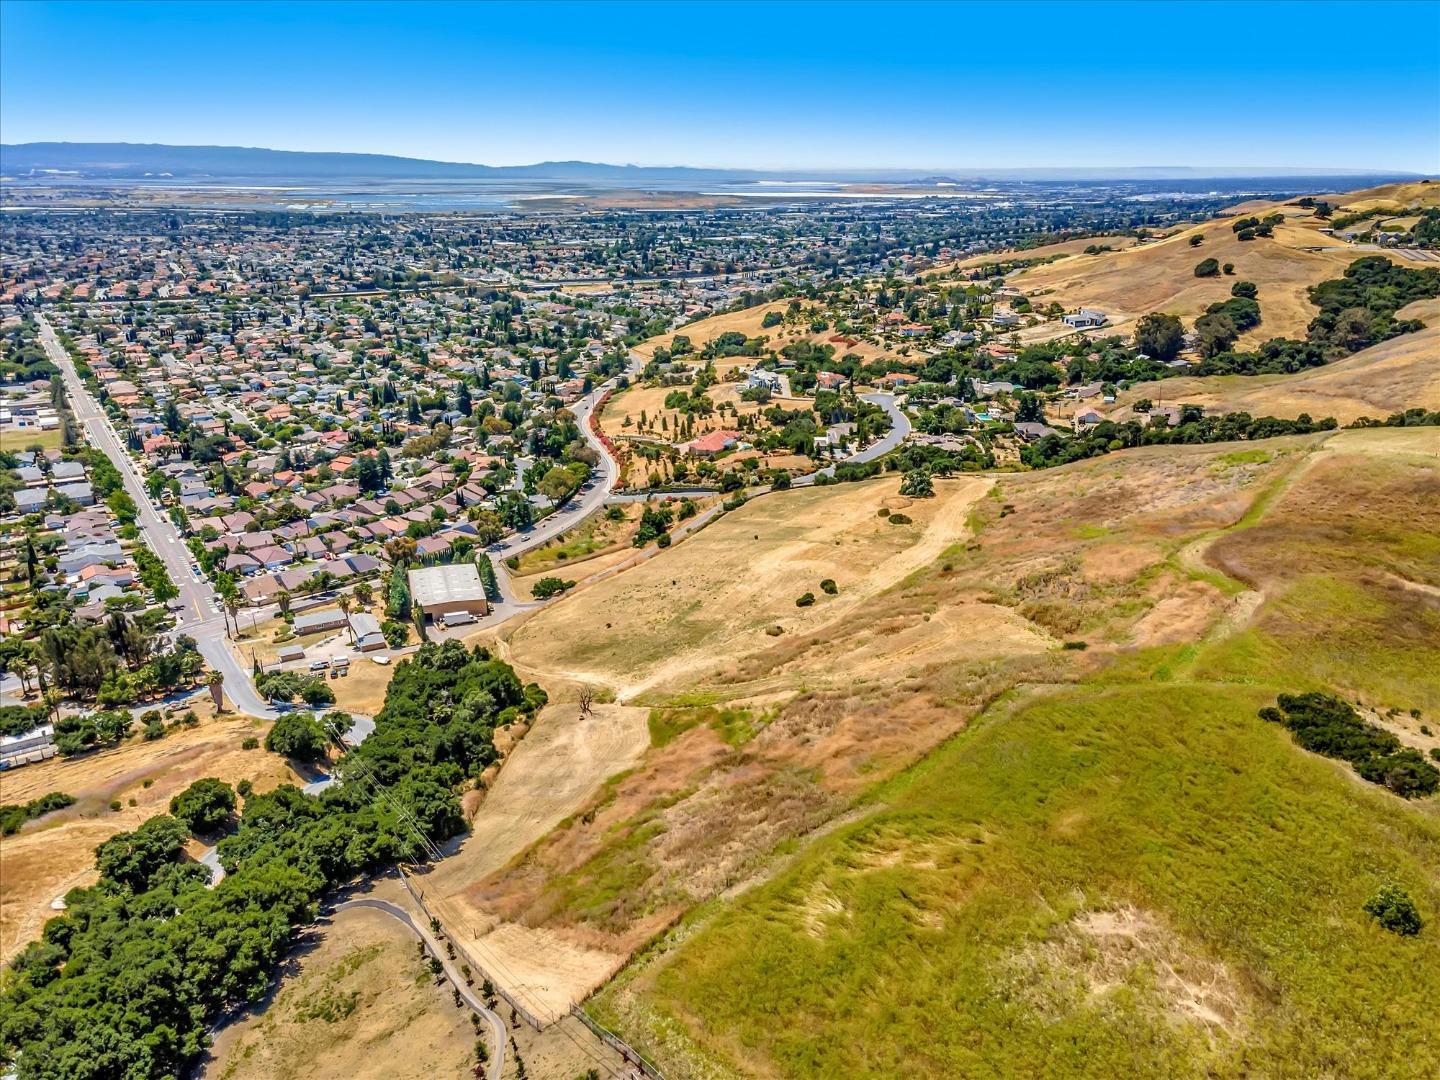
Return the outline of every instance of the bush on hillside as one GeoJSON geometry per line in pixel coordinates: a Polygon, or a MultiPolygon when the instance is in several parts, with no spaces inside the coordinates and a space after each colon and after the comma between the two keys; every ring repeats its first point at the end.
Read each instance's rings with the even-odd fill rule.
{"type": "Polygon", "coordinates": [[[236,806],[235,794],[229,785],[216,778],[201,778],[170,800],[169,807],[170,813],[187,827],[192,834],[206,833],[218,828],[228,821],[236,806]]]}
{"type": "Polygon", "coordinates": [[[1389,884],[1384,886],[1364,904],[1364,911],[1373,917],[1384,929],[1402,936],[1413,936],[1418,934],[1423,927],[1423,921],[1415,904],[1406,891],[1395,885],[1389,884]]]}
{"type": "Polygon", "coordinates": [[[1346,702],[1332,695],[1311,692],[1298,695],[1280,695],[1276,706],[1260,710],[1261,718],[1284,725],[1303,748],[1328,757],[1338,758],[1351,763],[1362,778],[1381,785],[1407,799],[1433,794],[1440,786],[1440,771],[1426,762],[1418,751],[1404,747],[1396,736],[1365,720],[1346,702]]]}

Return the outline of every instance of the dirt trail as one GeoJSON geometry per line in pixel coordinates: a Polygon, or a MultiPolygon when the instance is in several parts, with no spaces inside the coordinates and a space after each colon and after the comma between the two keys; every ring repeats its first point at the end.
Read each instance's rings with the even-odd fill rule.
{"type": "Polygon", "coordinates": [[[464,888],[504,865],[569,815],[579,809],[608,777],[635,763],[649,746],[648,710],[609,704],[594,705],[590,716],[581,717],[574,702],[548,705],[527,734],[511,752],[472,821],[471,831],[454,854],[439,862],[427,879],[427,893],[446,893],[464,888]]]}
{"type": "Polygon", "coordinates": [[[648,710],[609,704],[594,705],[592,715],[581,717],[576,703],[549,705],[507,759],[492,788],[473,819],[471,831],[455,854],[441,861],[421,881],[427,900],[459,943],[506,988],[543,1018],[558,1017],[617,969],[625,957],[574,943],[555,933],[503,922],[479,905],[472,896],[477,885],[586,804],[609,777],[633,765],[649,746],[648,710]]]}

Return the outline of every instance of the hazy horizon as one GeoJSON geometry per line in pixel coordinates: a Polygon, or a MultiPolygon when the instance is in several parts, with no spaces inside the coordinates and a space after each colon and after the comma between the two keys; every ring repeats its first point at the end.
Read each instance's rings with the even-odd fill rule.
{"type": "Polygon", "coordinates": [[[0,122],[7,142],[119,142],[379,154],[503,166],[569,160],[780,172],[884,170],[930,173],[1009,169],[1194,169],[1246,175],[1440,172],[1440,4],[1326,4],[1321,10],[1333,27],[1373,19],[1414,28],[1419,47],[1329,54],[1324,109],[1315,107],[1313,22],[1300,22],[1294,4],[1247,4],[1243,21],[1224,18],[1230,6],[1189,4],[836,5],[680,5],[568,5],[362,4],[344,10],[317,4],[58,3],[8,0],[0,8],[0,122]],[[1146,45],[1135,43],[1139,11],[1146,45]]]}

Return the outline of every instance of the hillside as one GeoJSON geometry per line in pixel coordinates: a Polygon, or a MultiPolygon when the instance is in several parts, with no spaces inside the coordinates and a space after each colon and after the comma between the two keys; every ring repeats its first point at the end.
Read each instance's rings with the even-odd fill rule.
{"type": "Polygon", "coordinates": [[[1314,311],[1305,294],[1308,287],[1341,275],[1346,266],[1365,253],[1319,233],[1322,223],[1306,209],[1274,203],[1245,203],[1245,214],[1283,212],[1287,220],[1275,228],[1273,237],[1240,241],[1225,218],[1182,229],[1168,238],[1125,250],[1089,256],[1077,255],[1021,272],[1011,280],[1037,303],[1057,301],[1068,309],[1084,306],[1105,310],[1118,332],[1127,332],[1140,315],[1159,310],[1190,320],[1203,313],[1209,304],[1226,300],[1235,280],[1253,281],[1259,288],[1264,322],[1241,341],[1246,344],[1280,336],[1302,338],[1314,311]],[[1193,268],[1207,257],[1234,265],[1234,274],[1197,279],[1193,268]],[[1198,247],[1189,243],[1195,235],[1204,238],[1198,247]]]}
{"type": "MultiPolygon", "coordinates": [[[[1440,743],[1420,725],[1438,710],[1440,478],[1434,430],[1353,432],[1246,447],[1159,448],[1005,480],[969,514],[973,534],[854,612],[805,629],[802,648],[718,634],[733,669],[713,671],[651,716],[655,746],[587,812],[474,894],[489,909],[563,937],[622,946],[682,918],[598,997],[596,1010],[676,1076],[1047,1075],[1051,1076],[1434,1075],[1440,1060],[1422,1029],[1440,982],[1440,937],[1401,938],[1379,931],[1361,906],[1383,881],[1402,882],[1430,920],[1439,909],[1440,820],[1435,799],[1407,803],[1312,754],[1255,714],[1279,693],[1315,687],[1359,701],[1421,751],[1440,743]],[[994,603],[1046,634],[1089,640],[1090,650],[995,655],[970,612],[994,603]],[[876,630],[873,646],[942,618],[951,624],[938,650],[890,659],[880,680],[842,656],[876,630]],[[867,751],[908,726],[912,746],[954,735],[908,770],[867,751]],[[699,726],[674,725],[686,702],[699,726]]],[[[651,593],[652,620],[584,661],[585,675],[632,687],[637,633],[669,642],[692,602],[680,579],[651,593]]],[[[540,630],[562,631],[581,594],[511,641],[517,655],[550,664],[540,630]]],[[[703,562],[707,533],[675,552],[703,562]]]]}
{"type": "Polygon", "coordinates": [[[1440,892],[1422,867],[1440,860],[1436,802],[1403,803],[1296,745],[1254,715],[1279,692],[1325,688],[1394,715],[1407,740],[1435,744],[1418,729],[1440,706],[1431,671],[1440,658],[1438,433],[1419,429],[1351,432],[1235,446],[1153,447],[1037,473],[938,481],[934,500],[902,500],[894,478],[759,498],[659,557],[588,586],[503,632],[502,653],[564,705],[585,685],[627,709],[599,714],[597,734],[648,709],[649,748],[587,746],[583,719],[555,758],[561,776],[616,774],[513,860],[442,866],[431,888],[468,943],[514,972],[537,1004],[588,992],[659,935],[598,997],[598,1012],[677,1076],[1240,1074],[1295,1069],[1347,1074],[1402,1064],[1392,1047],[1416,1047],[1422,1004],[1440,990],[1436,937],[1403,942],[1377,932],[1359,907],[1383,876],[1402,880],[1428,915],[1440,909],[1440,892]],[[927,1019],[940,1002],[948,1017],[938,1032],[927,1019]]]}
{"type": "Polygon", "coordinates": [[[1288,375],[1188,377],[1138,384],[1121,394],[1111,415],[1118,420],[1132,415],[1131,404],[1141,399],[1199,404],[1214,412],[1247,412],[1255,416],[1294,417],[1306,412],[1316,418],[1331,416],[1344,425],[1364,416],[1380,418],[1414,407],[1440,410],[1440,301],[1419,301],[1400,310],[1398,317],[1425,321],[1426,329],[1382,342],[1334,363],[1288,375]]]}

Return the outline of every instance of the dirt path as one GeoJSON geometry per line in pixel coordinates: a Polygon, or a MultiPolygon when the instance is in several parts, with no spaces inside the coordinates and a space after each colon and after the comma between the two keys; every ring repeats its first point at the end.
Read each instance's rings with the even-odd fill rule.
{"type": "Polygon", "coordinates": [[[648,710],[605,704],[595,705],[591,715],[581,718],[576,703],[547,705],[534,725],[508,757],[471,823],[471,831],[454,854],[440,862],[426,880],[428,893],[456,892],[501,867],[580,807],[609,776],[634,764],[649,745],[648,710]]]}
{"type": "Polygon", "coordinates": [[[624,956],[582,946],[555,933],[500,921],[474,898],[477,885],[586,804],[609,777],[634,765],[649,746],[648,710],[609,704],[594,705],[592,715],[581,717],[576,703],[549,705],[509,757],[473,820],[471,831],[456,853],[440,862],[422,881],[426,897],[457,941],[506,988],[543,1019],[557,1018],[624,962],[624,956]]]}

